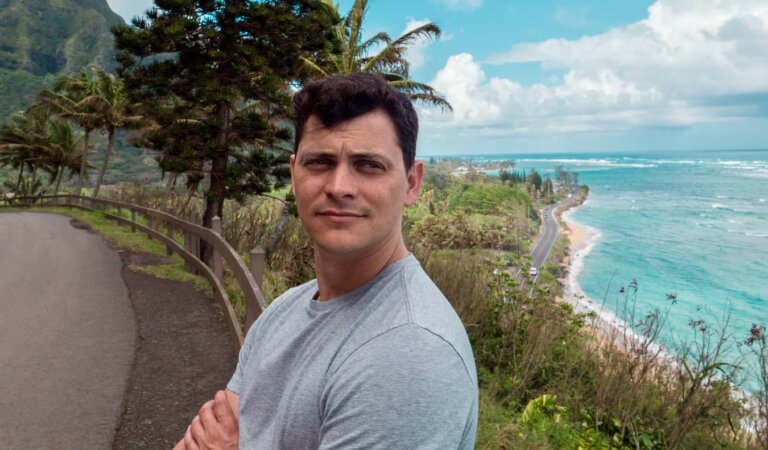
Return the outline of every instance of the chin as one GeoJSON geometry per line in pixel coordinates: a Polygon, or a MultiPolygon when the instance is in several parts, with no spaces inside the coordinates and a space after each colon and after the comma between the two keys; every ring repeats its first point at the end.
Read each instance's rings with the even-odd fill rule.
{"type": "Polygon", "coordinates": [[[354,256],[361,253],[366,247],[353,242],[341,242],[337,241],[331,242],[319,241],[315,241],[316,250],[319,250],[324,253],[336,256],[354,256]]]}

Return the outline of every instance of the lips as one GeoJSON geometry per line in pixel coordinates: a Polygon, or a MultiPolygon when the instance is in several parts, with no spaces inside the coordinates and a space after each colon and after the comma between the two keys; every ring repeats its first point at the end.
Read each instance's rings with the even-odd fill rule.
{"type": "Polygon", "coordinates": [[[344,218],[359,218],[364,216],[363,214],[355,212],[350,211],[328,210],[320,210],[317,214],[321,216],[344,218]]]}

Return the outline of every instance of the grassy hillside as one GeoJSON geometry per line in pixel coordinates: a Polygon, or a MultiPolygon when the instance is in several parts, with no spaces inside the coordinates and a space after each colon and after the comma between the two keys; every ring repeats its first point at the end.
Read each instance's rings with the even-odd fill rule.
{"type": "Polygon", "coordinates": [[[123,22],[122,18],[112,11],[105,0],[0,0],[0,121],[4,121],[10,113],[23,109],[31,102],[36,92],[49,86],[55,76],[78,71],[89,63],[97,63],[110,70],[114,67],[113,38],[109,30],[112,25],[123,22]]]}

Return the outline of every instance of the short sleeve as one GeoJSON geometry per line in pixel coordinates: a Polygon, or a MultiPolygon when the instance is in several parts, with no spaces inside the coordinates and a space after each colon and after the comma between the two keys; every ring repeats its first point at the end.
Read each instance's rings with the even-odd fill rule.
{"type": "Polygon", "coordinates": [[[450,344],[428,330],[411,323],[388,331],[367,342],[351,354],[329,378],[321,399],[321,449],[361,448],[372,449],[432,449],[473,448],[477,423],[477,387],[460,356],[450,344]]]}
{"type": "MultiPolygon", "coordinates": [[[[227,385],[227,389],[239,395],[242,394],[241,390],[243,386],[244,376],[249,358],[251,357],[256,349],[254,347],[258,337],[259,331],[274,311],[281,297],[279,297],[264,311],[252,325],[247,333],[242,346],[239,352],[237,365],[233,375],[227,385]]],[[[287,290],[286,294],[291,292],[287,290]]]]}
{"type": "Polygon", "coordinates": [[[241,390],[244,377],[245,368],[250,354],[251,354],[254,340],[253,336],[255,335],[255,323],[249,331],[239,352],[238,361],[236,368],[230,380],[227,385],[227,389],[239,395],[242,394],[241,390]]]}
{"type": "Polygon", "coordinates": [[[249,358],[253,355],[256,350],[255,345],[258,340],[259,332],[263,326],[280,306],[285,304],[287,299],[291,298],[291,295],[296,292],[296,288],[291,288],[274,300],[252,325],[248,331],[238,355],[238,362],[234,373],[227,385],[227,389],[239,395],[242,394],[241,390],[243,386],[244,376],[249,358]]]}

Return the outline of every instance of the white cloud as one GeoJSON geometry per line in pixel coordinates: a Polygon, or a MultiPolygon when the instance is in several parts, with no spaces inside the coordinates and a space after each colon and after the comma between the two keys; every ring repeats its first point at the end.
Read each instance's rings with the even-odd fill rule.
{"type": "Polygon", "coordinates": [[[755,93],[768,93],[768,53],[764,50],[768,37],[768,3],[764,0],[659,0],[650,7],[647,19],[597,35],[574,40],[554,39],[541,42],[518,44],[508,51],[492,56],[487,63],[498,64],[540,62],[546,68],[563,69],[564,75],[555,84],[523,86],[510,79],[494,78],[487,80],[481,65],[469,54],[453,55],[431,84],[444,94],[454,108],[453,115],[434,115],[426,120],[435,126],[443,126],[492,127],[505,132],[624,130],[644,126],[664,126],[673,127],[738,118],[755,114],[763,106],[755,93]]]}
{"type": "Polygon", "coordinates": [[[473,9],[477,8],[481,6],[484,0],[433,0],[445,5],[446,6],[451,9],[473,9]]]}
{"type": "Polygon", "coordinates": [[[561,7],[556,8],[553,18],[555,22],[563,26],[574,28],[581,28],[587,26],[591,23],[589,16],[591,8],[584,6],[580,7],[575,7],[571,8],[561,7]]]}

